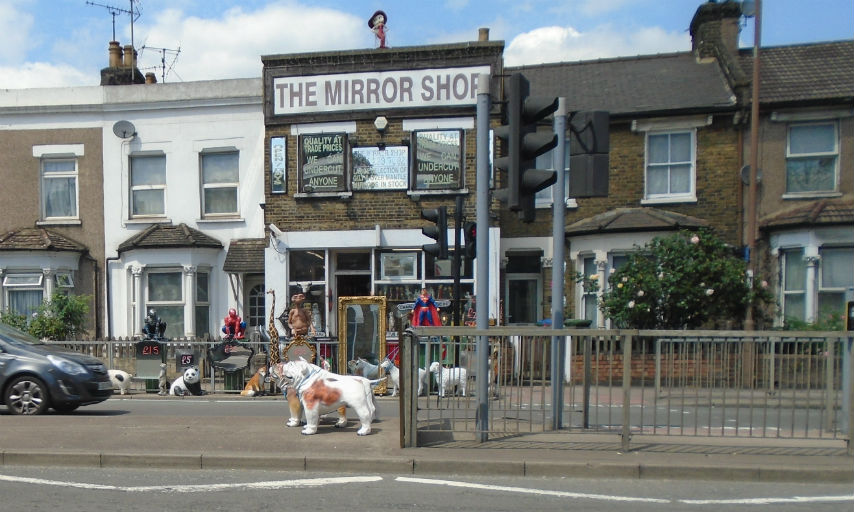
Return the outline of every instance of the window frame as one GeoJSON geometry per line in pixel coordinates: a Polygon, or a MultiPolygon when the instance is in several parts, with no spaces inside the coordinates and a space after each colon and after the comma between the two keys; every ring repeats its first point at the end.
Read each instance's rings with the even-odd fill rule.
{"type": "Polygon", "coordinates": [[[465,166],[466,148],[465,129],[461,128],[428,128],[426,129],[419,129],[411,131],[411,145],[414,149],[410,153],[411,162],[410,166],[409,189],[409,193],[414,194],[419,194],[440,193],[450,191],[458,192],[465,189],[465,178],[466,170],[465,166]],[[440,184],[436,186],[425,186],[418,181],[421,174],[418,167],[419,161],[418,151],[419,147],[418,142],[419,136],[429,133],[450,133],[452,132],[458,134],[459,150],[459,154],[458,159],[454,160],[458,167],[456,179],[455,183],[450,183],[440,184]]]}
{"type": "Polygon", "coordinates": [[[840,184],[839,180],[840,140],[839,123],[835,120],[823,120],[819,121],[790,123],[786,126],[785,179],[785,196],[790,197],[818,196],[838,193],[840,184]],[[790,175],[789,163],[798,160],[818,159],[833,157],[833,174],[832,179],[833,185],[831,189],[793,191],[789,189],[790,175]],[[833,150],[824,152],[798,153],[792,153],[792,142],[791,138],[793,129],[818,126],[829,126],[833,128],[833,150]]]}
{"type": "Polygon", "coordinates": [[[74,220],[79,219],[79,196],[80,192],[79,181],[79,162],[77,157],[61,157],[43,156],[40,160],[40,176],[41,188],[40,192],[41,208],[41,216],[43,220],[74,220]],[[47,208],[47,188],[46,184],[48,180],[61,180],[73,179],[74,199],[73,212],[69,215],[48,215],[47,208]],[[45,169],[45,164],[49,162],[73,162],[73,170],[68,170],[48,173],[45,169]]]}
{"type": "Polygon", "coordinates": [[[167,163],[165,153],[160,152],[146,153],[138,153],[129,155],[129,163],[128,190],[129,194],[128,213],[130,219],[158,217],[159,218],[166,217],[167,204],[166,200],[167,180],[167,163]],[[149,158],[158,158],[163,160],[163,182],[159,184],[137,185],[133,185],[134,161],[149,158]],[[135,192],[140,191],[150,191],[153,190],[160,190],[162,197],[162,211],[158,213],[136,213],[134,210],[134,200],[135,192]]]}
{"type": "MultiPolygon", "coordinates": [[[[645,132],[644,163],[644,199],[641,204],[684,202],[696,202],[697,139],[697,128],[675,128],[673,129],[651,130],[645,132]],[[667,135],[670,143],[673,135],[689,134],[690,157],[688,161],[672,161],[669,148],[668,150],[668,162],[650,162],[650,138],[667,135]],[[670,191],[672,180],[672,166],[689,165],[689,191],[675,193],[670,191]],[[650,188],[650,176],[649,172],[651,167],[668,167],[667,181],[668,185],[668,191],[664,193],[651,193],[650,188]]],[[[672,147],[668,143],[668,148],[672,147]]]]}
{"type": "Polygon", "coordinates": [[[220,218],[226,217],[229,218],[239,215],[240,209],[240,152],[235,148],[228,148],[226,149],[215,149],[204,150],[199,153],[199,171],[200,199],[201,215],[203,219],[220,218]],[[205,177],[205,161],[206,157],[216,157],[224,155],[235,155],[235,165],[234,170],[236,181],[232,182],[221,182],[207,183],[205,177]],[[234,197],[234,210],[225,212],[209,212],[206,196],[207,191],[215,189],[233,189],[234,197]]]}
{"type": "Polygon", "coordinates": [[[807,263],[805,259],[805,247],[790,247],[781,250],[780,273],[780,313],[783,321],[790,318],[802,321],[806,320],[809,314],[806,307],[807,299],[806,272],[808,272],[807,263]],[[797,262],[802,269],[804,277],[799,284],[800,288],[788,288],[788,258],[798,258],[797,262]],[[801,296],[802,309],[799,316],[795,316],[788,314],[788,303],[787,298],[790,297],[801,296]]]}

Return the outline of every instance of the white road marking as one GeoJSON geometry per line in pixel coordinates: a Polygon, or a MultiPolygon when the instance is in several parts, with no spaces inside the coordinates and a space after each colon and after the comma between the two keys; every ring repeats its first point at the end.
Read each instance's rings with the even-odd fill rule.
{"type": "Polygon", "coordinates": [[[854,495],[848,495],[846,496],[821,496],[778,498],[771,497],[761,498],[727,499],[709,500],[679,500],[680,503],[696,505],[730,505],[734,504],[755,505],[783,504],[796,503],[844,502],[849,502],[854,501],[854,495]]]}
{"type": "Polygon", "coordinates": [[[402,477],[397,477],[396,481],[437,485],[442,485],[450,487],[459,487],[486,490],[500,491],[549,496],[576,498],[582,498],[607,501],[660,503],[664,504],[671,503],[671,500],[663,499],[620,496],[545,490],[539,489],[531,489],[519,487],[502,486],[443,480],[402,477]]]}
{"type": "Polygon", "coordinates": [[[174,485],[146,486],[117,486],[64,481],[50,480],[35,478],[0,475],[0,481],[64,487],[70,487],[91,490],[106,490],[126,492],[169,492],[186,493],[220,491],[235,489],[258,489],[271,490],[287,488],[314,487],[337,484],[375,482],[383,479],[379,476],[367,476],[320,478],[293,480],[218,484],[174,485]]]}
{"type": "Polygon", "coordinates": [[[727,505],[734,504],[755,505],[798,503],[812,503],[845,502],[854,500],[854,495],[777,498],[755,498],[704,500],[678,499],[679,500],[595,494],[545,490],[483,484],[433,479],[402,477],[397,477],[395,481],[467,488],[549,496],[587,499],[604,501],[672,504],[677,503],[692,505],[727,505]]]}

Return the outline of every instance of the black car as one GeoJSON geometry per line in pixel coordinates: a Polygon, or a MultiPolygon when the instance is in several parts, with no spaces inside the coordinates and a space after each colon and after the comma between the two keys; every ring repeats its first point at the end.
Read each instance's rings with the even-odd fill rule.
{"type": "Polygon", "coordinates": [[[28,334],[6,325],[0,324],[0,401],[13,414],[32,415],[41,414],[51,407],[59,413],[71,412],[81,406],[102,402],[112,396],[113,388],[105,365],[97,358],[44,344],[28,334]]]}

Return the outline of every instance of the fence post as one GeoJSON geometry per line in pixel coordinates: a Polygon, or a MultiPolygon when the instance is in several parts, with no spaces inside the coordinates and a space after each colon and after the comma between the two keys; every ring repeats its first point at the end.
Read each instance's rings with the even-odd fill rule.
{"type": "Polygon", "coordinates": [[[589,423],[590,402],[591,380],[591,363],[592,337],[588,335],[584,335],[583,356],[584,373],[583,382],[583,390],[582,421],[582,425],[584,429],[589,429],[589,423]]]}
{"type": "Polygon", "coordinates": [[[400,418],[400,442],[401,448],[412,448],[417,447],[417,394],[418,378],[417,369],[418,353],[416,340],[411,331],[407,330],[402,334],[400,346],[400,418]]]}
{"type": "Polygon", "coordinates": [[[654,378],[655,382],[655,391],[656,397],[661,397],[661,339],[656,337],[655,342],[655,374],[654,378]]]}
{"type": "Polygon", "coordinates": [[[623,350],[623,376],[622,381],[623,393],[622,426],[621,440],[622,450],[626,453],[629,449],[631,427],[630,421],[631,391],[631,363],[633,335],[622,334],[623,350]]]}
{"type": "Polygon", "coordinates": [[[825,430],[831,433],[835,427],[833,419],[834,411],[833,400],[834,388],[833,384],[834,378],[833,372],[834,368],[834,344],[829,337],[825,337],[824,347],[826,356],[825,361],[825,403],[824,407],[825,411],[825,430]]]}

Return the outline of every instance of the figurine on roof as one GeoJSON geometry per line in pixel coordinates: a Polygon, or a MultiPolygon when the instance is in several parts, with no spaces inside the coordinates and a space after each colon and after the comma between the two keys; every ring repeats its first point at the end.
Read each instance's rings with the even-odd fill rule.
{"type": "Polygon", "coordinates": [[[379,48],[387,48],[386,43],[386,30],[385,26],[388,19],[385,13],[381,10],[377,10],[371,17],[368,22],[368,26],[372,29],[378,40],[379,48]]]}
{"type": "Polygon", "coordinates": [[[228,314],[224,319],[224,324],[222,328],[222,331],[227,339],[242,339],[244,336],[246,324],[238,314],[235,308],[231,308],[228,310],[228,314]]]}

